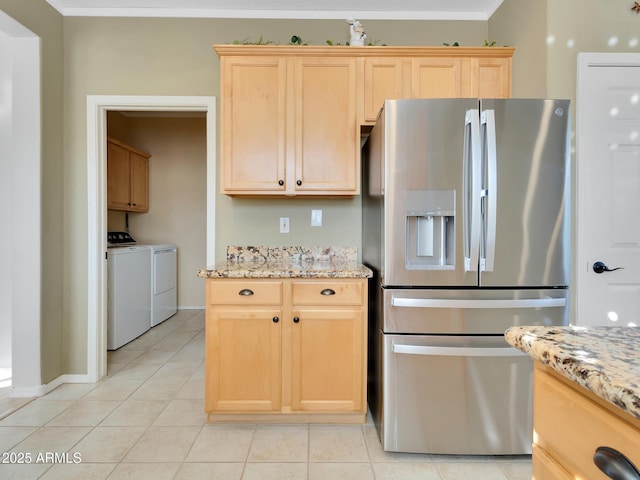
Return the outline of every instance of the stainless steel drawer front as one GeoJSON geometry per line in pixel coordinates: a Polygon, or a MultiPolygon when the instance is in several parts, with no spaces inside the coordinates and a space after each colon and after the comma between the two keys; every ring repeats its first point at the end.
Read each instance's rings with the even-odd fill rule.
{"type": "Polygon", "coordinates": [[[532,359],[506,344],[502,336],[476,337],[466,336],[384,335],[384,374],[386,385],[384,396],[385,410],[382,439],[384,449],[388,451],[445,454],[522,454],[531,452],[532,431],[533,373],[532,359]]]}

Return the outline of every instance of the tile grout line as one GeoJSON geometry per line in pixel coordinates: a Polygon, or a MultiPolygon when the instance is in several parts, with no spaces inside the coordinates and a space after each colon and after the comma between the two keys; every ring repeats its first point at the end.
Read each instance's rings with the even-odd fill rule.
{"type": "MultiPolygon", "coordinates": [[[[72,446],[67,449],[67,452],[72,452],[74,448],[94,433],[99,432],[98,427],[103,428],[126,428],[128,425],[103,425],[107,418],[114,414],[125,402],[137,400],[132,398],[142,388],[168,363],[193,363],[198,365],[187,378],[182,382],[181,386],[165,398],[161,399],[164,403],[161,409],[155,413],[155,416],[146,421],[147,425],[132,425],[132,427],[140,427],[140,434],[132,444],[127,448],[125,453],[116,462],[90,462],[93,463],[106,463],[113,464],[111,470],[105,474],[109,478],[122,465],[134,465],[138,467],[145,465],[154,465],[167,462],[153,461],[136,461],[132,456],[132,460],[128,462],[124,462],[128,455],[139,445],[141,441],[154,425],[168,409],[172,402],[180,400],[187,400],[202,403],[202,397],[192,398],[196,392],[191,389],[183,391],[185,398],[178,398],[182,390],[191,382],[202,382],[201,370],[204,360],[200,358],[197,362],[190,360],[172,362],[171,360],[184,351],[186,359],[188,355],[184,350],[188,345],[190,350],[192,341],[194,347],[203,348],[197,344],[201,341],[196,339],[204,333],[204,326],[195,331],[191,329],[180,332],[190,318],[194,318],[199,314],[195,314],[186,319],[182,319],[179,324],[164,335],[146,343],[140,345],[141,353],[128,361],[124,366],[136,365],[146,365],[143,363],[137,363],[134,361],[147,352],[152,351],[154,346],[166,339],[171,335],[177,333],[183,336],[189,336],[189,339],[179,347],[174,347],[173,354],[162,363],[158,364],[145,364],[148,365],[160,365],[153,372],[145,378],[137,379],[128,379],[139,381],[136,387],[120,398],[103,398],[99,396],[93,400],[118,400],[117,404],[103,417],[94,425],[87,425],[83,427],[88,429],[81,437],[74,442],[72,446]],[[187,331],[193,333],[193,335],[186,334],[187,331]]],[[[370,478],[373,480],[383,480],[387,477],[385,472],[391,472],[389,465],[382,467],[377,474],[375,468],[377,464],[394,464],[399,472],[414,471],[403,469],[403,466],[414,463],[424,463],[432,466],[433,476],[428,478],[436,478],[440,480],[451,480],[451,471],[447,470],[446,465],[472,463],[477,463],[476,459],[470,458],[440,458],[436,459],[432,456],[428,456],[428,460],[423,456],[418,457],[415,462],[411,458],[405,459],[402,455],[379,456],[377,445],[373,443],[375,437],[377,440],[377,432],[373,423],[368,423],[369,417],[367,416],[365,423],[357,425],[361,428],[356,430],[362,435],[363,444],[366,450],[366,457],[371,474],[366,474],[366,478],[370,478]],[[368,436],[367,432],[371,433],[370,427],[374,429],[374,436],[368,436]],[[445,477],[440,468],[440,466],[444,467],[445,477]]],[[[215,464],[219,465],[229,463],[235,463],[237,462],[219,461],[213,461],[209,459],[201,459],[188,462],[189,455],[193,452],[197,442],[200,437],[207,428],[209,424],[205,421],[197,426],[197,429],[190,430],[195,433],[188,448],[186,442],[181,444],[186,452],[181,461],[173,462],[168,462],[177,465],[176,469],[171,477],[175,480],[183,477],[190,467],[189,465],[200,464],[215,464]]],[[[487,465],[492,465],[495,469],[493,475],[498,476],[502,479],[514,480],[522,469],[520,466],[513,468],[512,464],[527,463],[517,458],[511,459],[506,458],[504,459],[493,456],[487,456],[477,460],[487,465]]],[[[27,440],[40,431],[47,428],[64,428],[66,425],[61,425],[47,426],[52,422],[70,408],[82,401],[92,401],[92,399],[87,398],[101,382],[99,382],[91,389],[81,394],[76,398],[63,398],[65,394],[70,397],[74,392],[73,388],[66,392],[62,392],[60,399],[72,400],[70,404],[60,412],[55,415],[42,425],[31,426],[36,429],[12,447],[14,448],[21,443],[27,440]]],[[[260,437],[261,442],[258,442],[258,426],[254,424],[241,424],[252,427],[251,437],[241,465],[238,464],[238,471],[240,471],[240,476],[232,480],[239,480],[244,478],[248,475],[259,475],[259,466],[248,468],[250,461],[252,449],[260,446],[264,437],[260,437]]],[[[307,423],[305,426],[306,436],[300,438],[306,438],[307,443],[306,450],[306,469],[299,469],[298,472],[306,471],[306,480],[311,480],[312,475],[326,470],[319,470],[315,468],[311,468],[312,461],[311,457],[312,449],[312,424],[307,423]]],[[[175,415],[181,412],[178,407],[177,404],[172,413],[175,418],[167,417],[168,422],[163,421],[167,425],[159,425],[156,427],[161,428],[174,426],[177,427],[196,426],[191,424],[187,425],[191,420],[182,424],[179,424],[175,415]]],[[[350,464],[354,465],[362,462],[354,460],[357,457],[352,456],[339,461],[335,461],[317,462],[320,464],[350,464]]],[[[277,462],[270,462],[266,460],[257,461],[256,463],[272,464],[299,463],[294,459],[277,462]]],[[[104,381],[115,378],[121,370],[118,370],[110,376],[106,376],[104,381]]],[[[196,414],[192,407],[185,411],[187,415],[191,415],[196,414]]],[[[53,466],[49,466],[39,477],[46,476],[53,466]]],[[[103,445],[96,443],[92,447],[92,449],[99,448],[103,445]]],[[[157,381],[166,380],[169,378],[156,378],[157,381]]],[[[178,371],[172,371],[170,375],[174,375],[178,371]]],[[[103,394],[110,395],[107,389],[103,394]]],[[[144,401],[147,399],[141,398],[140,401],[144,401]]],[[[69,425],[69,427],[75,427],[75,425],[69,425]]],[[[347,467],[350,469],[356,468],[354,467],[347,467]]],[[[361,458],[359,454],[357,458],[361,458]]],[[[172,343],[168,341],[167,344],[172,343]]],[[[122,378],[125,380],[126,376],[122,378]]],[[[364,467],[357,467],[360,469],[364,467]]]]}

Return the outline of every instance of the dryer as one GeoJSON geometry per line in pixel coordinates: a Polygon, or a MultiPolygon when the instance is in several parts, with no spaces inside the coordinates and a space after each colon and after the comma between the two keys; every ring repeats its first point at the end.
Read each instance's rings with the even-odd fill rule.
{"type": "Polygon", "coordinates": [[[147,245],[151,252],[151,309],[150,328],[157,325],[174,315],[177,311],[177,246],[169,244],[160,244],[156,245],[147,245]]]}

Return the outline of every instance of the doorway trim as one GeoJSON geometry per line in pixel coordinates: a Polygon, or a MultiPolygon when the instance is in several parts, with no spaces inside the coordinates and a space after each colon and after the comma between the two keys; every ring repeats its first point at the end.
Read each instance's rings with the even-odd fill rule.
{"type": "Polygon", "coordinates": [[[0,31],[9,46],[10,65],[8,65],[10,80],[9,91],[7,95],[2,128],[10,128],[10,139],[4,152],[8,161],[8,171],[13,189],[9,196],[10,220],[8,227],[13,237],[9,242],[12,262],[8,273],[12,288],[9,294],[11,334],[12,397],[31,397],[46,393],[42,383],[41,353],[42,289],[41,162],[42,155],[41,94],[41,38],[4,12],[0,11],[0,31]]]}
{"type": "Polygon", "coordinates": [[[87,382],[94,383],[100,380],[106,373],[107,366],[106,351],[106,306],[107,264],[105,260],[107,231],[106,212],[106,171],[107,111],[192,112],[206,112],[206,168],[207,172],[206,241],[206,264],[213,264],[215,255],[215,194],[216,148],[216,98],[207,96],[109,96],[87,95],[87,138],[88,266],[88,290],[87,369],[87,382]]]}

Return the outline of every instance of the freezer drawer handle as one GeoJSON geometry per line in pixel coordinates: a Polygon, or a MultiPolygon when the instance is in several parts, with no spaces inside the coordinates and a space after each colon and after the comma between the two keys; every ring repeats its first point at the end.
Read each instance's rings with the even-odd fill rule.
{"type": "Polygon", "coordinates": [[[449,347],[393,344],[392,349],[393,353],[404,354],[441,356],[470,357],[517,357],[527,355],[513,347],[504,348],[499,347],[493,348],[450,347],[449,347]]]}
{"type": "Polygon", "coordinates": [[[469,299],[432,299],[400,298],[392,297],[391,305],[397,307],[436,308],[472,308],[476,309],[481,308],[500,308],[504,309],[515,308],[539,308],[562,307],[566,306],[566,298],[524,299],[489,299],[485,300],[469,299]]]}

